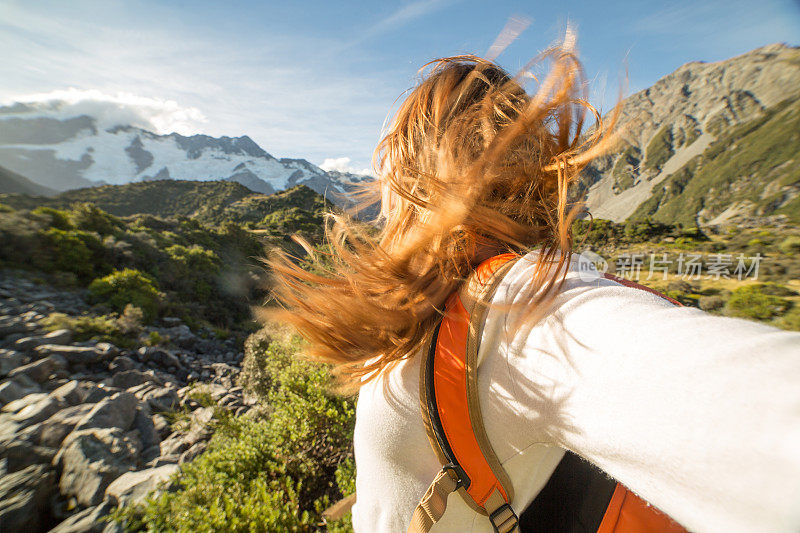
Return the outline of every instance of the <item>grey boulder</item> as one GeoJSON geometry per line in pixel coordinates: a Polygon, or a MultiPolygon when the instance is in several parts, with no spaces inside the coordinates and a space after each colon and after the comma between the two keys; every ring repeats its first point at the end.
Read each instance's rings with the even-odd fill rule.
{"type": "Polygon", "coordinates": [[[143,396],[143,400],[148,404],[154,413],[172,411],[178,408],[180,404],[180,399],[176,390],[172,388],[164,387],[146,392],[143,396]]]}
{"type": "Polygon", "coordinates": [[[49,499],[54,490],[55,477],[49,467],[40,465],[32,465],[22,470],[6,475],[0,479],[0,531],[38,531],[48,526],[50,521],[49,510],[49,499]]]}
{"type": "Polygon", "coordinates": [[[81,404],[76,406],[68,407],[59,411],[40,424],[38,434],[36,440],[42,445],[58,449],[65,438],[86,416],[94,407],[90,404],[81,404]]]}
{"type": "Polygon", "coordinates": [[[165,484],[178,469],[178,464],[167,464],[156,467],[134,472],[128,472],[119,477],[106,488],[106,496],[109,501],[118,505],[138,504],[144,502],[145,498],[165,484]]]}
{"type": "Polygon", "coordinates": [[[0,384],[0,404],[4,405],[16,400],[19,400],[31,392],[31,390],[23,387],[13,380],[8,380],[0,384]]]}
{"type": "Polygon", "coordinates": [[[124,431],[130,427],[134,420],[138,403],[138,399],[132,394],[123,391],[103,399],[95,405],[92,409],[76,427],[75,431],[92,428],[118,428],[124,431]]]}
{"type": "Polygon", "coordinates": [[[6,376],[10,372],[24,363],[26,357],[21,353],[16,351],[0,349],[0,376],[6,376]]]}
{"type": "Polygon", "coordinates": [[[136,467],[138,454],[141,450],[141,444],[125,436],[121,429],[115,428],[76,430],[68,436],[53,463],[61,468],[62,473],[59,485],[62,495],[75,497],[80,505],[93,506],[102,502],[107,487],[118,477],[136,467]]]}
{"type": "Polygon", "coordinates": [[[107,356],[103,351],[99,350],[95,347],[91,347],[64,345],[47,344],[36,347],[35,352],[41,356],[58,355],[62,356],[71,365],[85,365],[101,361],[107,356]]]}
{"type": "Polygon", "coordinates": [[[13,379],[18,376],[23,375],[40,384],[45,382],[56,370],[66,368],[66,362],[63,357],[56,355],[51,355],[34,362],[17,368],[9,372],[8,376],[13,379]]]}

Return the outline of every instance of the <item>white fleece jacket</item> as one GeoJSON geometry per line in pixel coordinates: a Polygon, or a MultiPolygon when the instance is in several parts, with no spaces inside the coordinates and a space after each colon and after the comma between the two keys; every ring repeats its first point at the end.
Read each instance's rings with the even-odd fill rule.
{"type": "MultiPolygon", "coordinates": [[[[567,448],[586,458],[693,532],[800,532],[800,335],[749,321],[713,316],[696,309],[675,307],[657,296],[604,279],[584,280],[573,270],[549,315],[528,332],[511,329],[515,311],[489,310],[480,348],[483,361],[479,369],[480,400],[489,439],[512,480],[516,494],[513,505],[519,512],[533,500],[567,448]]],[[[352,512],[356,532],[405,532],[417,502],[441,467],[429,444],[421,418],[418,394],[420,357],[412,358],[360,388],[355,435],[357,502],[352,512]]],[[[433,531],[492,531],[489,520],[469,509],[458,494],[452,494],[446,512],[433,531]]],[[[531,253],[516,264],[502,282],[494,298],[494,303],[524,302],[536,255],[531,253]]]]}

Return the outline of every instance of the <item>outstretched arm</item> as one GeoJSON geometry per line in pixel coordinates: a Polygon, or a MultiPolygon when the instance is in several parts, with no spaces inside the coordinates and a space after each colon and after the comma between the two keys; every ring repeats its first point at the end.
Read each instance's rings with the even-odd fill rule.
{"type": "Polygon", "coordinates": [[[701,532],[800,531],[800,335],[747,321],[710,315],[695,309],[679,308],[645,292],[602,280],[591,283],[571,283],[556,311],[530,332],[508,331],[510,366],[515,364],[526,382],[519,385],[520,401],[541,406],[541,394],[559,399],[558,421],[548,427],[549,438],[583,456],[691,530],[701,532]]]}

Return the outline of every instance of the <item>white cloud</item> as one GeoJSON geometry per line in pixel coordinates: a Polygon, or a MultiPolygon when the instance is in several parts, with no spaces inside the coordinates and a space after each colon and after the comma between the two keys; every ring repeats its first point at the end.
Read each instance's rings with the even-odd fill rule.
{"type": "Polygon", "coordinates": [[[232,136],[248,135],[272,155],[320,161],[332,154],[350,154],[356,166],[366,167],[379,136],[381,124],[397,93],[397,79],[407,82],[402,70],[363,73],[342,64],[356,59],[358,50],[351,50],[345,58],[322,57],[321,51],[336,49],[342,38],[322,35],[293,23],[275,25],[275,31],[242,32],[232,39],[227,28],[198,21],[175,24],[181,17],[180,9],[160,3],[143,10],[128,2],[107,2],[101,11],[93,3],[77,0],[63,4],[65,8],[53,17],[44,6],[20,0],[0,0],[0,50],[14,50],[0,61],[0,101],[17,101],[19,96],[73,87],[115,96],[120,92],[178,102],[180,108],[202,110],[208,121],[176,120],[176,114],[168,114],[170,120],[156,119],[151,112],[135,116],[144,122],[155,122],[150,129],[232,136]]]}
{"type": "Polygon", "coordinates": [[[326,158],[322,164],[318,166],[325,171],[332,171],[347,172],[359,175],[372,175],[373,173],[370,168],[365,168],[359,169],[351,165],[351,159],[348,157],[341,157],[337,158],[326,158]]]}
{"type": "Polygon", "coordinates": [[[27,104],[43,115],[59,118],[68,118],[83,115],[88,115],[96,119],[99,128],[105,129],[119,125],[130,125],[161,134],[175,132],[186,135],[198,133],[207,119],[198,108],[181,106],[175,101],[140,96],[130,93],[120,92],[115,95],[106,94],[97,90],[70,89],[20,96],[9,100],[5,103],[19,102],[27,104]]]}

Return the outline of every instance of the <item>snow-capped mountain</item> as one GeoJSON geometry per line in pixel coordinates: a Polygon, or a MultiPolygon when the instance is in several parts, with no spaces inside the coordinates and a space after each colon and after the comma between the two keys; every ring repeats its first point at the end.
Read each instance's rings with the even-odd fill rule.
{"type": "Polygon", "coordinates": [[[60,191],[104,184],[119,184],[156,179],[226,180],[239,182],[254,191],[267,194],[302,184],[336,201],[336,194],[346,192],[345,188],[354,177],[340,173],[328,173],[304,159],[276,159],[247,136],[214,138],[206,135],[185,136],[175,133],[160,135],[128,124],[102,128],[97,119],[87,114],[65,117],[57,106],[17,103],[0,108],[0,166],[27,177],[38,184],[60,191]]]}

